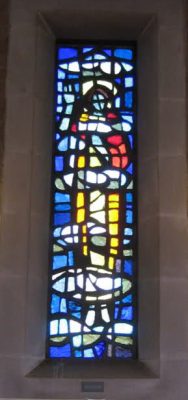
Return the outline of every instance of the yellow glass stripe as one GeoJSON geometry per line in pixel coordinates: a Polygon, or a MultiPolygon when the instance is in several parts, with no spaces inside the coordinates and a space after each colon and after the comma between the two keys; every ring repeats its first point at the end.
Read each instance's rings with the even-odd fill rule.
{"type": "Polygon", "coordinates": [[[84,206],[84,193],[78,193],[77,196],[77,207],[79,208],[84,206]]]}
{"type": "Polygon", "coordinates": [[[88,254],[88,246],[83,246],[83,254],[87,256],[88,254]]]}
{"type": "Polygon", "coordinates": [[[80,156],[78,159],[78,168],[84,168],[85,166],[85,156],[80,156]]]}
{"type": "Polygon", "coordinates": [[[82,229],[83,234],[86,234],[87,228],[87,227],[88,226],[84,225],[83,224],[82,229]]]}
{"type": "Polygon", "coordinates": [[[88,121],[89,117],[88,114],[84,113],[83,113],[80,118],[80,121],[84,122],[88,121]]]}
{"type": "Polygon", "coordinates": [[[80,208],[77,212],[77,222],[79,223],[84,221],[85,217],[85,210],[83,207],[81,210],[80,208]]]}
{"type": "Polygon", "coordinates": [[[109,201],[112,201],[119,202],[119,194],[113,194],[109,195],[109,201]]]}
{"type": "Polygon", "coordinates": [[[114,267],[114,258],[113,257],[109,257],[109,261],[108,266],[109,264],[109,269],[113,269],[114,267]]]}
{"type": "Polygon", "coordinates": [[[109,208],[115,208],[113,209],[118,208],[119,208],[119,203],[117,202],[110,202],[109,204],[109,208]]]}
{"type": "Polygon", "coordinates": [[[118,224],[109,224],[109,231],[111,235],[117,235],[118,233],[118,224]]]}
{"type": "Polygon", "coordinates": [[[112,222],[117,222],[119,218],[119,214],[118,210],[110,210],[109,213],[109,221],[112,222]]]}
{"type": "Polygon", "coordinates": [[[117,249],[110,249],[110,254],[117,254],[117,249]]]}
{"type": "Polygon", "coordinates": [[[119,240],[116,238],[111,238],[110,245],[113,247],[118,247],[119,243],[119,240]]]}

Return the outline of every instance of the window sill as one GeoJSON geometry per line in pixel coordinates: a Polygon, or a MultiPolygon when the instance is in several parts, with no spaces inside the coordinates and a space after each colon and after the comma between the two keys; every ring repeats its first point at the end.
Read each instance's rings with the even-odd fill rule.
{"type": "Polygon", "coordinates": [[[34,369],[26,376],[29,378],[53,378],[76,379],[143,379],[157,379],[159,378],[158,374],[152,371],[145,363],[138,360],[128,360],[112,361],[112,365],[110,365],[110,361],[101,361],[98,363],[95,361],[90,360],[78,361],[44,360],[34,369]]]}

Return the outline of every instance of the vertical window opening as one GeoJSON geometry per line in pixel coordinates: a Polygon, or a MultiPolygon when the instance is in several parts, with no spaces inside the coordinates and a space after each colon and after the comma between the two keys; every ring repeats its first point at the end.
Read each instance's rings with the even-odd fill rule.
{"type": "Polygon", "coordinates": [[[136,306],[136,166],[136,113],[135,109],[136,75],[135,47],[134,42],[116,46],[108,44],[74,44],[59,44],[57,50],[55,83],[56,87],[55,121],[52,194],[51,243],[47,354],[47,358],[78,359],[127,359],[136,357],[136,333],[137,329],[136,306]]]}

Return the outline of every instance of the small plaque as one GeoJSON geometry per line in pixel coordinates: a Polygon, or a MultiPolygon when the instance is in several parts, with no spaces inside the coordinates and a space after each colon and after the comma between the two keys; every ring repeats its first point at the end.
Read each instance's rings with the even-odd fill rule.
{"type": "Polygon", "coordinates": [[[85,381],[81,382],[81,391],[84,392],[104,392],[104,382],[94,382],[92,381],[88,382],[90,381],[84,382],[85,381]]]}

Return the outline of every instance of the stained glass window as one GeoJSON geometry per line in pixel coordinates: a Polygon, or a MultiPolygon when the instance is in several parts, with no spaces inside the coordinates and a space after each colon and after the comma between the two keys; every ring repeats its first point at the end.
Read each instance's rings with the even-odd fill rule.
{"type": "Polygon", "coordinates": [[[74,359],[127,359],[136,357],[136,221],[135,164],[135,45],[131,44],[117,46],[106,44],[82,45],[78,44],[66,45],[62,44],[57,47],[56,80],[56,95],[55,114],[56,126],[54,138],[52,215],[50,281],[50,289],[47,356],[51,358],[74,359]]]}

